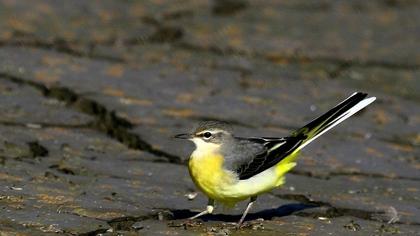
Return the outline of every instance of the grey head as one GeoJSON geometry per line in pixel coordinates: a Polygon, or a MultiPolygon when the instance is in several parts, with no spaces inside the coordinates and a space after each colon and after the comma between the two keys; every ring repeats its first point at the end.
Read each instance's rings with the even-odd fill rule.
{"type": "Polygon", "coordinates": [[[199,139],[207,143],[222,144],[234,139],[232,132],[232,129],[229,124],[225,122],[215,121],[202,121],[194,128],[192,132],[189,133],[176,135],[175,138],[188,139],[193,141],[199,139]]]}
{"type": "MultiPolygon", "coordinates": [[[[176,135],[175,137],[178,138],[191,140],[196,146],[196,150],[199,153],[203,153],[217,151],[224,157],[224,168],[233,171],[240,171],[243,166],[248,166],[253,161],[256,156],[261,156],[266,152],[266,148],[263,144],[263,142],[256,142],[255,139],[249,138],[240,138],[233,135],[231,127],[227,123],[216,121],[205,121],[198,124],[192,132],[183,134],[176,135]]],[[[256,161],[260,164],[264,160],[260,158],[256,161]]]]}

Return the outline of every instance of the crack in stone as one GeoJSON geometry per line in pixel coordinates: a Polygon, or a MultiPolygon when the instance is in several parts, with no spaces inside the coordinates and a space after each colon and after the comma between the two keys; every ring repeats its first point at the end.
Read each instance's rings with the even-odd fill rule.
{"type": "Polygon", "coordinates": [[[129,216],[117,218],[107,221],[107,223],[111,226],[113,230],[133,231],[137,231],[132,226],[137,222],[146,220],[151,219],[156,219],[158,218],[158,214],[157,213],[155,214],[156,213],[142,216],[129,216]]]}
{"type": "Polygon", "coordinates": [[[26,35],[24,39],[14,39],[6,41],[0,41],[0,47],[9,46],[23,47],[43,49],[48,50],[53,50],[57,52],[77,57],[84,57],[99,60],[104,60],[106,61],[122,63],[126,61],[122,58],[96,54],[93,51],[95,45],[113,45],[109,42],[100,42],[94,43],[92,42],[84,43],[73,41],[75,42],[68,41],[61,39],[56,39],[49,41],[38,39],[32,36],[28,37],[26,35]],[[85,51],[76,49],[79,48],[85,48],[85,51]]]}
{"type": "Polygon", "coordinates": [[[167,159],[168,162],[173,163],[182,163],[182,159],[179,157],[156,148],[145,141],[138,135],[129,131],[133,126],[129,121],[116,115],[114,111],[107,110],[106,107],[93,100],[85,98],[68,88],[64,87],[47,87],[43,84],[23,79],[16,76],[0,72],[0,79],[5,79],[15,83],[28,85],[38,90],[46,97],[56,99],[63,102],[68,106],[78,110],[95,118],[91,126],[93,128],[124,144],[129,148],[144,151],[163,158],[167,159]]]}
{"type": "Polygon", "coordinates": [[[127,63],[127,60],[121,57],[117,57],[95,53],[95,46],[123,46],[127,47],[137,45],[141,45],[147,43],[171,43],[176,42],[184,36],[184,32],[181,27],[173,26],[160,23],[154,23],[147,22],[155,27],[155,32],[146,36],[122,39],[114,38],[105,39],[100,41],[88,41],[84,42],[75,40],[71,41],[60,38],[56,38],[49,40],[41,39],[29,34],[23,33],[15,33],[19,36],[6,40],[0,40],[0,47],[10,46],[21,47],[35,48],[49,50],[53,50],[57,52],[66,54],[71,56],[88,58],[96,60],[101,60],[122,63],[127,63]]]}
{"type": "Polygon", "coordinates": [[[168,43],[176,48],[189,51],[209,53],[221,56],[240,56],[255,59],[260,59],[275,63],[279,61],[289,64],[299,64],[320,63],[336,65],[335,70],[327,71],[331,79],[339,77],[344,72],[353,67],[378,67],[396,70],[420,70],[420,64],[410,64],[373,60],[346,59],[330,56],[310,56],[295,54],[270,54],[243,50],[232,47],[223,48],[216,46],[202,46],[193,44],[182,40],[184,36],[184,31],[182,27],[178,26],[168,25],[151,17],[143,17],[143,23],[151,25],[155,27],[155,32],[150,35],[134,38],[121,39],[113,38],[97,41],[90,41],[86,42],[76,41],[69,41],[64,39],[58,38],[51,40],[43,40],[30,35],[24,34],[22,38],[18,38],[0,41],[0,47],[5,46],[12,46],[36,48],[51,50],[77,57],[84,57],[96,60],[102,60],[121,63],[127,63],[127,60],[121,57],[115,57],[106,55],[102,55],[94,52],[95,46],[113,46],[118,45],[128,47],[138,45],[143,45],[147,43],[156,44],[168,43]]]}
{"type": "Polygon", "coordinates": [[[97,229],[89,232],[78,234],[78,236],[96,236],[101,235],[105,233],[107,233],[108,229],[97,229]]]}

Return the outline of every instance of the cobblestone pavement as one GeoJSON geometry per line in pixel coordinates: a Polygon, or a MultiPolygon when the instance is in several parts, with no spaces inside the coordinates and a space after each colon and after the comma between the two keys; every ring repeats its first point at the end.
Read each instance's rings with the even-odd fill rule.
{"type": "Polygon", "coordinates": [[[420,43],[420,3],[414,0],[294,1],[202,1],[196,0],[156,1],[39,1],[0,0],[0,166],[0,235],[43,235],[60,233],[80,235],[145,235],[407,235],[420,235],[420,43]],[[379,98],[374,104],[315,142],[303,151],[297,167],[288,175],[285,186],[262,196],[249,216],[243,229],[235,230],[231,223],[238,221],[245,202],[230,210],[217,208],[214,215],[205,217],[188,227],[178,226],[188,217],[203,209],[207,199],[200,193],[193,199],[196,190],[189,177],[185,163],[194,146],[170,138],[175,134],[189,130],[196,121],[210,119],[231,122],[238,135],[284,136],[336,104],[354,91],[365,91],[379,98]]]}

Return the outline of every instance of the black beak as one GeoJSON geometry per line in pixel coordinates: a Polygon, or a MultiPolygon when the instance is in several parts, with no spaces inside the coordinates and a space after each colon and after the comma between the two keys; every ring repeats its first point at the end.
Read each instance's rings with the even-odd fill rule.
{"type": "Polygon", "coordinates": [[[192,135],[190,134],[177,134],[179,135],[175,135],[174,138],[183,139],[188,139],[192,138],[192,135]]]}

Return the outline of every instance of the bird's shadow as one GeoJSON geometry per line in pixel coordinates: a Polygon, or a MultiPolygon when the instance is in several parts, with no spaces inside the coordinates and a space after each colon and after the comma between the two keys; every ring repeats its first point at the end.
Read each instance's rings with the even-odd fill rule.
{"type": "MultiPolygon", "coordinates": [[[[265,220],[270,220],[275,217],[281,217],[290,215],[298,211],[311,208],[319,207],[318,205],[308,204],[295,203],[293,204],[289,204],[283,205],[277,208],[268,209],[253,213],[249,213],[246,217],[246,221],[255,220],[261,218],[265,220]]],[[[206,215],[199,218],[205,221],[215,221],[234,222],[240,219],[241,215],[211,214],[213,215],[206,215]]],[[[195,212],[188,210],[172,210],[172,215],[173,213],[172,219],[175,220],[186,219],[193,216],[199,212],[195,212]]]]}

